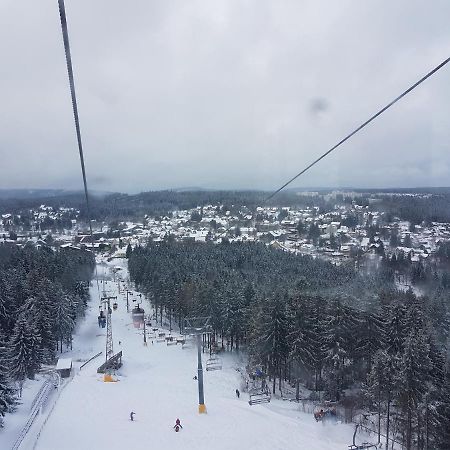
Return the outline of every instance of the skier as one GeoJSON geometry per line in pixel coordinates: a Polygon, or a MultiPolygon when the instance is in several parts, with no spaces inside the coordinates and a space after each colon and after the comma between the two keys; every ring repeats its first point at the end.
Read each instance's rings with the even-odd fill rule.
{"type": "Polygon", "coordinates": [[[316,421],[319,421],[323,419],[325,415],[325,413],[323,409],[319,410],[321,411],[315,412],[314,413],[314,417],[316,421]]]}
{"type": "Polygon", "coordinates": [[[193,380],[198,380],[197,376],[196,374],[193,378],[193,380]]]}
{"type": "Polygon", "coordinates": [[[240,397],[240,392],[237,388],[236,391],[235,390],[237,398],[239,399],[240,397]]]}
{"type": "Polygon", "coordinates": [[[173,428],[174,428],[176,432],[180,432],[178,431],[183,428],[180,422],[180,419],[178,418],[177,417],[176,422],[173,428]]]}
{"type": "Polygon", "coordinates": [[[130,415],[131,422],[132,421],[134,421],[134,418],[135,412],[131,412],[130,415]]]}

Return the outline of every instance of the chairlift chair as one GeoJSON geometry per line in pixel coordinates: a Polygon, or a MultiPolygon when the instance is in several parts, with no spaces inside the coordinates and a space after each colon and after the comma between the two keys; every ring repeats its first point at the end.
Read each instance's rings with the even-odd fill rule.
{"type": "Polygon", "coordinates": [[[222,370],[222,363],[219,357],[216,356],[218,355],[211,355],[211,356],[206,362],[206,370],[209,371],[218,370],[222,370]]]}
{"type": "Polygon", "coordinates": [[[166,341],[165,337],[165,333],[159,332],[157,335],[156,342],[161,343],[166,341]]]}
{"type": "Polygon", "coordinates": [[[332,402],[326,402],[322,405],[317,406],[313,414],[316,421],[318,422],[320,421],[337,420],[337,416],[336,405],[332,402]]]}
{"type": "Polygon", "coordinates": [[[380,443],[379,440],[377,444],[365,442],[358,444],[355,443],[357,431],[360,424],[356,424],[355,429],[353,436],[353,440],[352,444],[348,446],[348,450],[362,450],[377,449],[380,443]]]}
{"type": "Polygon", "coordinates": [[[249,402],[248,402],[250,406],[257,404],[268,403],[271,401],[271,397],[270,393],[268,389],[264,390],[262,390],[258,392],[252,393],[249,394],[249,402]]]}

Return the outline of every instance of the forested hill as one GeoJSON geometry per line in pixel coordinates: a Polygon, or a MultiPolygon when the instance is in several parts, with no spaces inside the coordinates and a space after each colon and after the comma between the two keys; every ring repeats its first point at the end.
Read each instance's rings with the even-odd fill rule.
{"type": "MultiPolygon", "coordinates": [[[[324,290],[348,283],[354,277],[354,271],[348,266],[337,267],[325,261],[307,256],[300,256],[277,250],[260,243],[225,242],[221,244],[166,241],[161,243],[150,242],[146,248],[135,248],[129,261],[130,274],[135,282],[155,292],[161,290],[161,297],[169,297],[173,299],[184,283],[188,282],[192,283],[196,291],[214,288],[222,293],[229,292],[240,296],[245,289],[250,287],[259,295],[265,295],[275,290],[284,291],[307,290],[311,291],[324,290]],[[169,292],[175,295],[162,295],[169,292]]],[[[184,305],[172,304],[174,309],[180,308],[184,305]]]]}
{"type": "MultiPolygon", "coordinates": [[[[442,318],[450,317],[448,308],[441,298],[416,298],[412,291],[405,293],[398,292],[386,281],[386,291],[373,289],[377,285],[372,282],[366,284],[347,267],[336,267],[323,261],[283,253],[260,244],[240,243],[219,245],[171,242],[148,243],[146,248],[135,248],[129,256],[130,276],[150,298],[157,311],[156,319],[162,320],[163,310],[172,322],[191,316],[211,316],[213,332],[212,337],[218,348],[237,350],[245,346],[249,356],[249,371],[260,367],[271,381],[272,392],[282,393],[282,380],[301,382],[311,389],[323,391],[321,395],[325,399],[344,403],[348,406],[387,414],[392,427],[398,429],[405,442],[428,440],[430,448],[448,448],[450,424],[450,378],[445,372],[450,324],[442,318]],[[357,298],[343,299],[358,290],[364,295],[373,297],[370,310],[361,308],[357,298]]],[[[310,399],[315,399],[317,394],[313,392],[310,399]]]]}
{"type": "MultiPolygon", "coordinates": [[[[269,193],[261,191],[183,191],[165,190],[146,192],[132,195],[117,193],[105,195],[91,195],[91,208],[93,219],[100,220],[129,218],[138,217],[142,218],[145,214],[150,215],[166,215],[175,210],[188,209],[206,205],[225,205],[229,211],[242,206],[250,208],[261,205],[269,193]]],[[[0,198],[0,213],[22,213],[29,209],[36,208],[43,204],[54,208],[65,207],[72,207],[81,211],[81,218],[86,218],[85,196],[81,193],[61,193],[61,195],[35,198],[0,198]]],[[[329,204],[321,198],[315,198],[299,196],[292,192],[280,193],[270,204],[276,205],[291,206],[297,205],[324,207],[329,204]]]]}
{"type": "MultiPolygon", "coordinates": [[[[227,211],[236,212],[244,206],[251,211],[257,206],[261,206],[269,193],[264,191],[215,191],[211,190],[191,191],[164,190],[145,192],[133,195],[117,193],[100,195],[91,194],[91,212],[95,220],[109,220],[141,218],[145,215],[160,216],[168,215],[175,210],[182,210],[209,205],[222,205],[227,211]]],[[[378,198],[379,202],[374,207],[391,215],[416,224],[426,221],[439,221],[450,222],[450,193],[447,188],[424,188],[417,190],[397,190],[399,195],[389,195],[382,190],[368,191],[355,190],[362,196],[354,198],[339,194],[327,199],[324,195],[311,196],[302,194],[293,190],[282,192],[268,202],[268,206],[319,207],[321,212],[332,211],[337,204],[350,204],[354,201],[364,206],[369,205],[369,197],[378,198]]],[[[42,204],[58,209],[60,207],[69,207],[80,210],[80,219],[87,219],[84,194],[73,192],[55,191],[46,196],[45,191],[35,195],[18,198],[0,196],[0,214],[9,213],[27,215],[30,209],[36,209],[42,204]]],[[[330,191],[320,190],[320,194],[326,194],[330,191]]]]}
{"type": "Polygon", "coordinates": [[[5,414],[14,398],[10,382],[15,381],[20,390],[25,378],[33,378],[42,363],[54,362],[57,350],[64,345],[70,345],[77,317],[83,315],[89,295],[88,289],[94,266],[94,258],[91,252],[76,250],[62,250],[57,252],[44,248],[38,250],[33,247],[20,248],[16,246],[0,245],[0,415],[5,414]]]}

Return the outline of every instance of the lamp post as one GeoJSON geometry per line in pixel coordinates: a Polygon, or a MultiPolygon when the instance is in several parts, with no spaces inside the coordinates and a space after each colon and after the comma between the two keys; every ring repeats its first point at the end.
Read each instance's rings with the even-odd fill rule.
{"type": "Polygon", "coordinates": [[[146,321],[144,316],[143,332],[144,338],[144,346],[147,346],[146,329],[146,321]]]}
{"type": "Polygon", "coordinates": [[[128,297],[129,295],[133,295],[133,292],[132,292],[127,289],[126,291],[126,295],[127,309],[127,313],[129,313],[129,302],[128,297]]]}

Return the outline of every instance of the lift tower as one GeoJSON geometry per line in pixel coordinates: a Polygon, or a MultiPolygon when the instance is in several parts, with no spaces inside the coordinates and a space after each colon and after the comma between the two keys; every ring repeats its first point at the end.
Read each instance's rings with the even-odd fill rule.
{"type": "Polygon", "coordinates": [[[110,301],[117,298],[117,296],[106,296],[104,295],[101,299],[102,306],[106,309],[107,313],[107,326],[106,349],[106,361],[114,355],[113,348],[113,342],[112,329],[111,316],[112,310],[110,305],[110,301]]]}
{"type": "Polygon", "coordinates": [[[211,333],[211,327],[210,322],[211,316],[207,317],[197,317],[185,318],[184,329],[185,334],[195,335],[197,342],[198,366],[198,375],[197,377],[198,381],[199,403],[198,409],[200,414],[206,413],[206,406],[204,400],[203,375],[203,370],[201,357],[202,337],[203,334],[211,333]]]}

